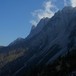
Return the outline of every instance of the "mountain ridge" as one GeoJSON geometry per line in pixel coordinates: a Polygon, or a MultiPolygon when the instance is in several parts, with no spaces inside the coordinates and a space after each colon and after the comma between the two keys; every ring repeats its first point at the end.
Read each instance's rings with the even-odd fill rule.
{"type": "MultiPolygon", "coordinates": [[[[67,51],[73,49],[71,48],[76,48],[76,8],[68,7],[64,7],[64,8],[56,13],[55,14],[52,18],[49,19],[47,18],[40,20],[39,24],[32,30],[34,32],[31,32],[28,37],[22,40],[24,41],[18,42],[18,44],[10,46],[8,46],[8,52],[12,50],[17,50],[14,52],[18,52],[19,50],[20,54],[22,50],[23,54],[21,54],[19,60],[17,59],[15,64],[15,61],[11,61],[13,62],[9,65],[8,66],[9,68],[12,64],[14,69],[15,73],[14,71],[14,76],[21,76],[18,74],[22,73],[20,74],[24,73],[21,71],[25,71],[25,73],[27,73],[27,69],[29,70],[31,66],[31,69],[35,68],[37,66],[42,66],[47,65],[52,63],[60,56],[65,56],[65,54],[69,52],[67,51]],[[15,66],[17,66],[17,64],[21,65],[19,67],[21,68],[16,69],[15,66]],[[21,61],[23,62],[20,62],[21,61]]],[[[5,51],[7,47],[3,50],[5,51]]],[[[4,71],[6,72],[9,70],[4,71]]]]}

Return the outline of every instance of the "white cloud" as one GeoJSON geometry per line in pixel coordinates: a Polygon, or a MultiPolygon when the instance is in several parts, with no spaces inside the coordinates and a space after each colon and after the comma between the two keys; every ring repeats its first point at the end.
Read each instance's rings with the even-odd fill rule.
{"type": "Polygon", "coordinates": [[[71,5],[74,7],[76,7],[76,0],[69,0],[71,1],[71,5]]]}
{"type": "Polygon", "coordinates": [[[34,25],[38,23],[40,19],[44,18],[45,17],[51,18],[58,9],[54,4],[51,4],[53,3],[49,0],[47,2],[46,0],[43,4],[43,8],[41,9],[35,10],[32,14],[35,18],[36,19],[31,21],[32,25],[34,25]],[[53,10],[54,8],[54,12],[53,10]]]}
{"type": "Polygon", "coordinates": [[[35,20],[31,20],[30,23],[33,25],[37,25],[37,22],[35,20]]]}
{"type": "Polygon", "coordinates": [[[64,0],[64,6],[67,6],[67,0],[64,0]]]}
{"type": "MultiPolygon", "coordinates": [[[[35,10],[32,14],[34,19],[30,21],[30,22],[32,25],[37,25],[38,22],[40,21],[40,19],[44,18],[45,17],[51,18],[54,15],[54,13],[58,11],[58,9],[57,6],[55,6],[53,2],[57,1],[57,0],[47,0],[43,3],[43,5],[42,5],[43,7],[40,9],[35,10]],[[52,2],[52,1],[54,1],[52,2]]],[[[71,6],[76,7],[76,0],[63,0],[64,1],[64,6],[69,6],[70,5],[69,2],[71,3],[71,6]],[[69,1],[69,2],[68,2],[69,1]]]]}

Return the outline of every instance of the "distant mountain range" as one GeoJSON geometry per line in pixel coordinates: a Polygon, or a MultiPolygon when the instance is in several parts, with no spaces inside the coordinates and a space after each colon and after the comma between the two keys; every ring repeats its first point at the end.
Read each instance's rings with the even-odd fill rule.
{"type": "Polygon", "coordinates": [[[51,64],[61,56],[62,57],[66,55],[67,53],[72,51],[72,49],[76,49],[76,8],[75,8],[68,6],[69,7],[65,7],[61,10],[60,10],[56,13],[55,14],[52,18],[45,18],[41,19],[37,26],[33,26],[30,33],[25,39],[21,38],[19,38],[14,41],[7,46],[2,48],[0,46],[0,70],[1,68],[0,75],[3,76],[22,76],[26,75],[27,76],[32,76],[27,74],[29,74],[29,71],[36,69],[36,67],[45,67],[43,66],[51,64]]]}

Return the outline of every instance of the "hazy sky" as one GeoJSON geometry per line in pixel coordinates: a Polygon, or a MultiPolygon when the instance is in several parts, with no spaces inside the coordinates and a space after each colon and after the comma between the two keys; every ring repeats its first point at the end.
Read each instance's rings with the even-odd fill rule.
{"type": "Polygon", "coordinates": [[[21,37],[25,38],[29,33],[32,25],[34,24],[36,25],[39,21],[41,18],[46,17],[52,17],[57,10],[58,12],[58,10],[63,8],[64,6],[69,5],[75,6],[76,2],[76,0],[0,0],[0,45],[7,45],[14,40],[19,37],[21,37]]]}

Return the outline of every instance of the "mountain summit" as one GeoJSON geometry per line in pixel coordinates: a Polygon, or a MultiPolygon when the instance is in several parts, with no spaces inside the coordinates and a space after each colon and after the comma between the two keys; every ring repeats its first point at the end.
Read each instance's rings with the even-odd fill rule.
{"type": "Polygon", "coordinates": [[[1,73],[1,76],[3,76],[4,74],[4,76],[13,74],[13,76],[21,76],[25,75],[28,76],[28,75],[30,76],[32,75],[29,75],[29,71],[34,71],[34,69],[38,68],[36,67],[40,67],[42,68],[46,65],[52,64],[53,63],[60,57],[61,57],[65,56],[68,52],[72,52],[72,49],[76,49],[76,8],[70,7],[65,7],[61,10],[60,10],[56,13],[55,14],[52,18],[45,18],[41,19],[37,26],[33,28],[28,36],[23,40],[24,39],[20,39],[16,40],[17,42],[14,49],[14,45],[13,48],[9,46],[8,46],[5,48],[0,50],[1,51],[3,51],[3,55],[6,51],[9,51],[5,54],[9,54],[7,53],[15,51],[17,55],[18,55],[16,59],[14,60],[13,58],[12,62],[5,64],[5,66],[1,68],[3,69],[1,73]],[[9,73],[9,68],[11,72],[12,73],[9,73]],[[13,65],[13,69],[12,67],[13,65]],[[7,67],[8,69],[6,69],[7,67]],[[24,41],[21,41],[22,40],[24,41]]]}

